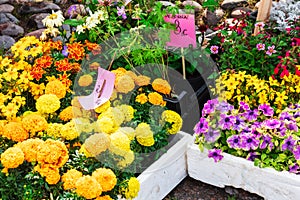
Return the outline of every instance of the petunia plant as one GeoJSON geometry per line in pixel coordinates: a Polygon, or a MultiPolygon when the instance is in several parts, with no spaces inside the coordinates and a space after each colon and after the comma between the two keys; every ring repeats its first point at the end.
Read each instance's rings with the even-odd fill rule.
{"type": "Polygon", "coordinates": [[[212,99],[205,104],[202,112],[202,116],[194,129],[196,138],[195,142],[202,151],[204,147],[209,149],[208,157],[214,158],[215,163],[223,159],[223,152],[236,156],[241,157],[254,162],[254,165],[261,167],[270,167],[280,171],[286,170],[292,173],[299,173],[300,156],[299,153],[300,146],[299,139],[300,134],[299,130],[300,114],[300,104],[292,104],[281,112],[276,114],[271,106],[267,104],[260,104],[256,107],[250,108],[249,104],[241,101],[238,106],[234,106],[226,101],[218,99],[212,99]]]}

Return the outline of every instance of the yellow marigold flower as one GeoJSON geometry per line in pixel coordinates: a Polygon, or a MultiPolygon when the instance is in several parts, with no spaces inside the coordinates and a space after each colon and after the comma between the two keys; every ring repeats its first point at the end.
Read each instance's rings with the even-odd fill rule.
{"type": "Polygon", "coordinates": [[[39,150],[39,146],[42,146],[44,142],[44,141],[38,138],[34,138],[36,139],[29,139],[17,144],[16,146],[20,148],[24,154],[24,159],[29,162],[32,162],[37,160],[37,154],[39,150]]]}
{"type": "Polygon", "coordinates": [[[103,133],[97,133],[92,135],[84,141],[84,146],[88,153],[92,154],[90,155],[96,156],[107,150],[109,148],[110,144],[111,143],[110,138],[107,134],[103,133]]]}
{"type": "Polygon", "coordinates": [[[16,104],[9,102],[11,103],[9,103],[5,106],[2,107],[2,115],[8,119],[12,119],[16,117],[16,115],[18,112],[19,111],[19,107],[15,105],[16,104]]]}
{"type": "Polygon", "coordinates": [[[24,117],[23,116],[22,122],[23,126],[28,132],[35,133],[46,130],[48,126],[48,124],[45,118],[37,114],[31,114],[24,117]]]}
{"type": "Polygon", "coordinates": [[[129,139],[129,140],[133,140],[135,136],[135,129],[134,129],[131,127],[121,127],[116,131],[119,131],[125,134],[126,134],[129,139]]]}
{"type": "Polygon", "coordinates": [[[65,121],[69,121],[74,118],[73,109],[73,107],[71,106],[66,107],[64,110],[63,109],[59,115],[59,117],[61,120],[67,122],[65,121]]]}
{"type": "Polygon", "coordinates": [[[29,138],[29,134],[23,127],[21,122],[10,122],[4,126],[3,136],[8,138],[12,140],[17,142],[21,142],[29,138]]]}
{"type": "Polygon", "coordinates": [[[76,183],[76,193],[81,196],[87,199],[91,199],[96,198],[96,197],[101,195],[102,191],[102,187],[101,186],[94,177],[90,176],[86,175],[88,176],[84,176],[78,179],[76,183]]]}
{"type": "Polygon", "coordinates": [[[143,93],[138,95],[137,94],[135,101],[141,104],[143,104],[147,102],[148,100],[148,98],[145,93],[143,93]]]}
{"type": "Polygon", "coordinates": [[[64,190],[67,190],[76,188],[76,184],[77,180],[83,176],[82,172],[80,172],[75,169],[70,169],[72,170],[69,170],[61,177],[62,179],[64,190]]]}
{"type": "Polygon", "coordinates": [[[65,85],[60,81],[58,80],[54,80],[47,83],[45,90],[45,94],[53,94],[55,95],[60,99],[64,98],[66,94],[66,89],[65,85]]]}
{"type": "Polygon", "coordinates": [[[117,79],[122,76],[126,74],[127,70],[124,68],[120,67],[115,70],[110,71],[115,74],[116,78],[117,79]]]}
{"type": "Polygon", "coordinates": [[[167,83],[169,82],[160,78],[158,78],[156,79],[152,82],[152,86],[154,90],[160,93],[165,94],[170,94],[171,92],[171,87],[169,83],[167,83]]]}
{"type": "Polygon", "coordinates": [[[112,145],[116,147],[125,151],[130,151],[130,141],[126,134],[125,134],[121,132],[118,131],[110,135],[111,145],[112,145]]]}
{"type": "Polygon", "coordinates": [[[38,84],[36,84],[32,82],[30,82],[30,91],[34,97],[34,99],[36,99],[42,95],[43,93],[44,95],[44,91],[45,87],[44,83],[38,84]]]}
{"type": "Polygon", "coordinates": [[[80,117],[72,119],[73,122],[76,127],[77,131],[77,132],[81,133],[83,132],[88,133],[92,132],[93,128],[92,124],[89,119],[90,119],[90,117],[86,117],[82,116],[83,117],[80,117]]]}
{"type": "Polygon", "coordinates": [[[121,93],[125,93],[125,94],[131,91],[135,88],[134,80],[131,77],[127,75],[124,75],[116,79],[115,83],[115,87],[116,91],[121,93]]]}
{"type": "Polygon", "coordinates": [[[144,146],[152,146],[155,142],[153,136],[153,131],[151,129],[150,125],[146,123],[141,123],[136,127],[135,132],[136,138],[139,143],[144,146]]]}
{"type": "Polygon", "coordinates": [[[36,109],[41,113],[52,113],[59,109],[60,107],[60,101],[58,97],[56,95],[52,94],[44,94],[37,99],[36,104],[36,109]]]}
{"type": "Polygon", "coordinates": [[[153,104],[154,105],[159,105],[164,106],[166,105],[166,101],[164,101],[162,95],[158,94],[160,93],[154,92],[150,92],[152,93],[148,94],[148,98],[149,102],[153,104]]]}
{"type": "Polygon", "coordinates": [[[118,94],[115,88],[114,88],[111,96],[109,100],[111,101],[117,98],[118,96],[118,94]]]}
{"type": "Polygon", "coordinates": [[[3,76],[5,80],[9,82],[17,79],[18,77],[18,73],[17,69],[10,67],[6,69],[6,72],[3,72],[3,76]]]}
{"type": "Polygon", "coordinates": [[[48,164],[53,167],[57,167],[58,168],[63,166],[67,161],[69,157],[68,152],[68,150],[66,146],[63,142],[56,140],[51,139],[47,139],[43,144],[39,146],[39,150],[37,154],[37,160],[38,162],[48,164]]]}
{"type": "Polygon", "coordinates": [[[133,151],[123,151],[122,154],[123,159],[122,159],[118,162],[118,166],[121,168],[124,168],[129,165],[133,162],[135,158],[134,153],[133,151]]]}
{"type": "Polygon", "coordinates": [[[93,82],[93,77],[89,74],[85,74],[87,75],[83,75],[79,77],[78,81],[78,85],[82,87],[86,87],[92,84],[93,82]]]}
{"type": "Polygon", "coordinates": [[[140,189],[140,184],[137,178],[136,177],[132,177],[128,180],[127,184],[128,182],[127,188],[126,188],[124,193],[125,193],[126,200],[127,199],[132,199],[136,197],[137,197],[138,193],[140,189]]]}
{"type": "Polygon", "coordinates": [[[177,112],[170,110],[165,110],[162,114],[162,120],[171,124],[171,127],[167,130],[169,134],[176,134],[181,129],[182,125],[183,122],[181,117],[177,112]]]}
{"type": "Polygon", "coordinates": [[[117,183],[117,178],[115,174],[111,169],[103,168],[98,168],[92,173],[92,177],[94,177],[101,186],[102,187],[102,191],[105,192],[111,191],[115,186],[117,183]]]}
{"type": "Polygon", "coordinates": [[[135,80],[137,76],[133,71],[126,71],[125,75],[131,76],[130,77],[134,80],[135,80]]]}
{"type": "Polygon", "coordinates": [[[47,135],[55,138],[59,138],[61,136],[60,133],[61,129],[63,126],[63,124],[57,123],[51,123],[49,124],[48,125],[48,126],[46,130],[47,135]]]}
{"type": "Polygon", "coordinates": [[[34,167],[34,170],[38,172],[39,172],[42,177],[46,177],[46,182],[51,185],[54,185],[58,183],[60,179],[59,169],[55,167],[51,167],[50,165],[46,164],[42,164],[34,167]]]}
{"type": "Polygon", "coordinates": [[[114,122],[112,118],[105,116],[102,117],[98,119],[97,118],[96,125],[98,127],[95,127],[95,131],[102,132],[108,134],[110,134],[114,132],[118,129],[118,125],[114,122]]]}
{"type": "Polygon", "coordinates": [[[122,111],[117,107],[111,107],[106,110],[106,111],[99,115],[99,119],[104,116],[111,118],[116,124],[118,126],[119,126],[124,122],[125,118],[125,117],[122,111]]]}
{"type": "Polygon", "coordinates": [[[134,116],[134,108],[132,106],[123,104],[121,105],[116,107],[124,114],[125,119],[123,120],[126,122],[128,122],[132,120],[134,116]]]}
{"type": "Polygon", "coordinates": [[[147,76],[141,75],[137,76],[134,80],[134,81],[137,86],[145,86],[150,84],[151,78],[147,76]]]}
{"type": "Polygon", "coordinates": [[[79,154],[80,153],[84,154],[87,158],[90,157],[95,157],[93,155],[86,150],[85,145],[86,144],[82,144],[79,150],[79,154]]]}
{"type": "Polygon", "coordinates": [[[106,196],[100,196],[95,199],[96,200],[114,200],[108,195],[104,195],[106,196]]]}
{"type": "Polygon", "coordinates": [[[24,154],[20,148],[18,147],[10,147],[1,154],[1,161],[2,165],[6,168],[16,168],[24,162],[24,154]]]}
{"type": "Polygon", "coordinates": [[[101,113],[105,111],[111,106],[111,103],[112,102],[109,101],[105,102],[105,103],[101,105],[96,108],[95,107],[95,112],[100,114],[101,113]]]}
{"type": "Polygon", "coordinates": [[[65,124],[61,127],[60,134],[61,137],[67,140],[73,140],[79,137],[80,134],[79,133],[77,130],[77,129],[73,120],[65,124]]]}

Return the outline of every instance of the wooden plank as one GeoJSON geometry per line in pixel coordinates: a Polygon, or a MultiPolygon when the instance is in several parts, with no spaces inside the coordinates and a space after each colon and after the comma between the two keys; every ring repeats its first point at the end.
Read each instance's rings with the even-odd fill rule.
{"type": "Polygon", "coordinates": [[[186,152],[188,144],[193,143],[193,137],[189,134],[182,132],[177,133],[180,138],[169,150],[156,161],[145,170],[142,174],[137,177],[140,182],[140,190],[138,196],[134,200],[157,200],[162,199],[168,194],[187,176],[187,165],[186,152]]]}
{"type": "Polygon", "coordinates": [[[215,163],[213,159],[208,157],[208,150],[206,149],[201,153],[197,145],[191,144],[188,148],[187,152],[188,172],[189,176],[197,180],[219,187],[232,186],[236,188],[241,188],[247,191],[258,194],[268,200],[292,200],[300,199],[300,179],[299,175],[293,174],[286,171],[279,172],[271,168],[261,168],[254,166],[254,163],[243,158],[237,157],[223,152],[223,159],[219,162],[215,163]]]}
{"type": "MultiPolygon", "coordinates": [[[[258,22],[264,22],[269,19],[271,7],[272,7],[272,0],[261,0],[260,3],[258,10],[258,14],[256,20],[258,22]]],[[[260,30],[259,31],[259,27],[255,27],[254,31],[254,35],[257,35],[258,34],[260,30]]]]}

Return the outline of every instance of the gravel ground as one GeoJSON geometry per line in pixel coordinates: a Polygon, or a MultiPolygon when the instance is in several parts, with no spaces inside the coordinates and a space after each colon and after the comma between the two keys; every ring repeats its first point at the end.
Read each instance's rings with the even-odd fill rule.
{"type": "Polygon", "coordinates": [[[246,191],[241,189],[237,189],[232,187],[219,188],[199,181],[194,179],[190,177],[186,177],[183,181],[172,190],[163,200],[261,200],[265,199],[257,195],[246,191]]]}

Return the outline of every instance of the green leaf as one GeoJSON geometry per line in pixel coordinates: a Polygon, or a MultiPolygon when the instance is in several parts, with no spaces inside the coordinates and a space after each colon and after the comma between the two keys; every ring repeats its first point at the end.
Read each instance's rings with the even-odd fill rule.
{"type": "Polygon", "coordinates": [[[73,19],[68,19],[64,21],[64,25],[65,24],[72,26],[76,26],[84,24],[84,20],[80,19],[81,20],[73,19]]]}

